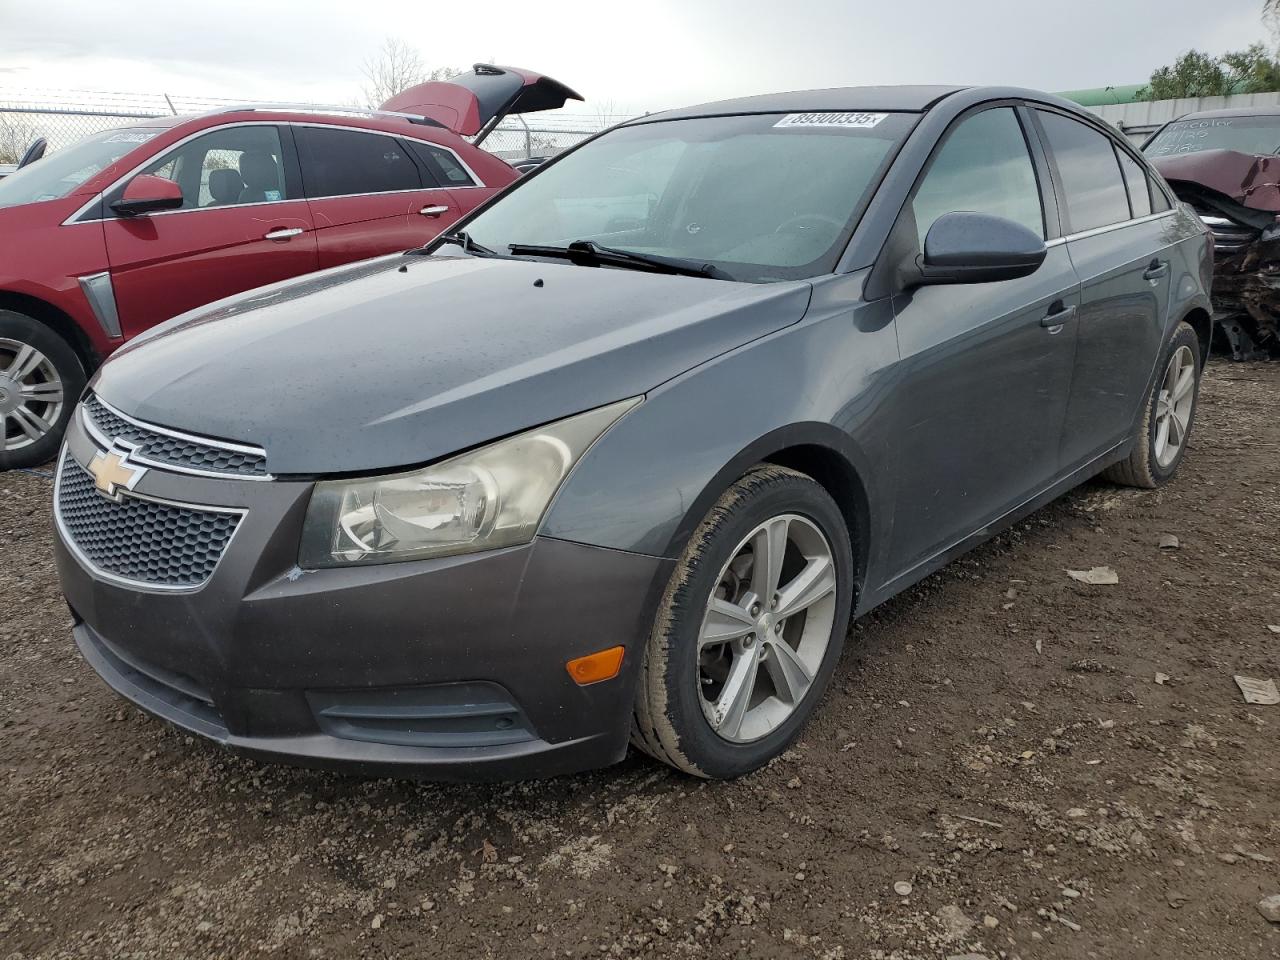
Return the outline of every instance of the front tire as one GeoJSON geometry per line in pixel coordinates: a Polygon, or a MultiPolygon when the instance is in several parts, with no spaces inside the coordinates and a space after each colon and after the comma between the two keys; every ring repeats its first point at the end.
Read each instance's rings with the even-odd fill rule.
{"type": "Polygon", "coordinates": [[[727,490],[691,537],[664,595],[641,665],[635,710],[633,741],[642,751],[682,771],[705,778],[728,779],[755,770],[783,752],[795,738],[819,702],[839,658],[850,615],[853,591],[852,551],[846,519],[825,489],[803,473],[767,464],[750,471],[727,490]]]}
{"type": "Polygon", "coordinates": [[[1132,450],[1128,458],[1110,467],[1104,475],[1115,483],[1152,490],[1173,478],[1185,454],[1194,421],[1203,366],[1198,335],[1188,323],[1179,322],[1161,357],[1161,366],[1142,418],[1135,431],[1132,450]]]}
{"type": "Polygon", "coordinates": [[[54,458],[79,395],[85,385],[85,371],[74,350],[54,331],[25,314],[0,309],[0,470],[37,466],[54,458]]]}

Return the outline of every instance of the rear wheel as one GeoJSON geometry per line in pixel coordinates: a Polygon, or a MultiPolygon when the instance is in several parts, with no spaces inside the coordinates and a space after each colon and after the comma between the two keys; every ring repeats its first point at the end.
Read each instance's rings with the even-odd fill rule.
{"type": "Polygon", "coordinates": [[[73,349],[52,330],[30,317],[13,311],[0,310],[0,469],[27,467],[45,463],[54,457],[77,399],[85,383],[84,370],[73,349]]]}
{"type": "Polygon", "coordinates": [[[852,553],[847,526],[837,505],[820,485],[802,473],[766,465],[749,472],[724,494],[692,537],[667,590],[644,655],[636,704],[634,743],[650,755],[688,773],[709,778],[732,778],[760,767],[787,748],[815,708],[837,663],[849,620],[852,595],[852,553]]]}
{"type": "Polygon", "coordinates": [[[1185,454],[1194,421],[1202,367],[1199,338],[1191,326],[1184,322],[1177,326],[1162,355],[1162,365],[1142,419],[1136,430],[1130,457],[1106,470],[1105,476],[1112,481],[1126,485],[1150,489],[1159,486],[1174,476],[1185,454]]]}

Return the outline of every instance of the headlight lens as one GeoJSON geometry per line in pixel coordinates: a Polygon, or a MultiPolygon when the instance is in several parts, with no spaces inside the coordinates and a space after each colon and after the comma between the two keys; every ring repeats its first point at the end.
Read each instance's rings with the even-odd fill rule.
{"type": "Polygon", "coordinates": [[[579,458],[604,431],[641,400],[634,397],[525,432],[418,471],[373,478],[318,482],[314,488],[304,526],[299,563],[304,568],[399,561],[485,550],[531,541],[554,494],[579,458]]]}

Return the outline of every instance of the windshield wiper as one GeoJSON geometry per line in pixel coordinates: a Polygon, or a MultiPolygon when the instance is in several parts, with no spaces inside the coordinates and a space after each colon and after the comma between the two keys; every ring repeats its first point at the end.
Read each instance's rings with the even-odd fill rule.
{"type": "MultiPolygon", "coordinates": [[[[454,232],[442,234],[437,238],[437,242],[459,245],[465,252],[478,257],[485,257],[502,256],[496,252],[478,243],[466,231],[454,231],[454,232]]],[[[429,245],[407,251],[411,255],[424,256],[434,252],[433,245],[429,245]]]]}
{"type": "Polygon", "coordinates": [[[528,244],[511,244],[507,246],[512,256],[529,256],[565,259],[579,265],[605,265],[631,269],[647,269],[654,272],[701,277],[723,280],[733,280],[732,276],[712,264],[689,259],[649,254],[604,246],[589,240],[580,240],[563,247],[559,246],[528,244]]]}

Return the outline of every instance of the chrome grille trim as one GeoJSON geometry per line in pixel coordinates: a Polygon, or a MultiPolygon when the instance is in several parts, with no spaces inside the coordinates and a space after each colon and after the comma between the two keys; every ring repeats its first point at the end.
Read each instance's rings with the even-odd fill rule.
{"type": "Polygon", "coordinates": [[[1224,217],[1200,213],[1200,218],[1213,234],[1215,245],[1215,252],[1220,255],[1232,255],[1239,252],[1257,239],[1261,231],[1237,223],[1224,217]]]}
{"type": "MultiPolygon", "coordinates": [[[[240,529],[247,509],[172,501],[128,491],[121,491],[122,502],[133,501],[187,513],[234,518],[231,528],[217,550],[217,555],[202,578],[196,581],[173,583],[156,580],[139,579],[106,569],[88,555],[73,533],[64,514],[67,507],[64,479],[68,470],[79,470],[87,479],[93,480],[85,467],[72,457],[65,444],[58,461],[54,483],[53,500],[55,525],[62,540],[68,549],[83,566],[101,579],[137,590],[168,593],[190,593],[201,589],[212,579],[240,529]]],[[[101,500],[105,510],[120,507],[113,501],[102,496],[101,500]]]]}
{"type": "Polygon", "coordinates": [[[109,449],[117,439],[128,444],[131,449],[130,459],[135,463],[166,471],[211,478],[268,481],[275,479],[266,469],[266,454],[264,448],[191,434],[138,420],[120,411],[95,394],[86,394],[77,412],[82,427],[103,449],[109,449]],[[242,458],[246,461],[245,466],[226,469],[215,469],[192,465],[180,459],[148,456],[148,448],[169,441],[175,441],[200,449],[242,458]],[[109,429],[95,421],[93,410],[96,406],[105,411],[106,415],[127,425],[127,430],[109,429]]]}

